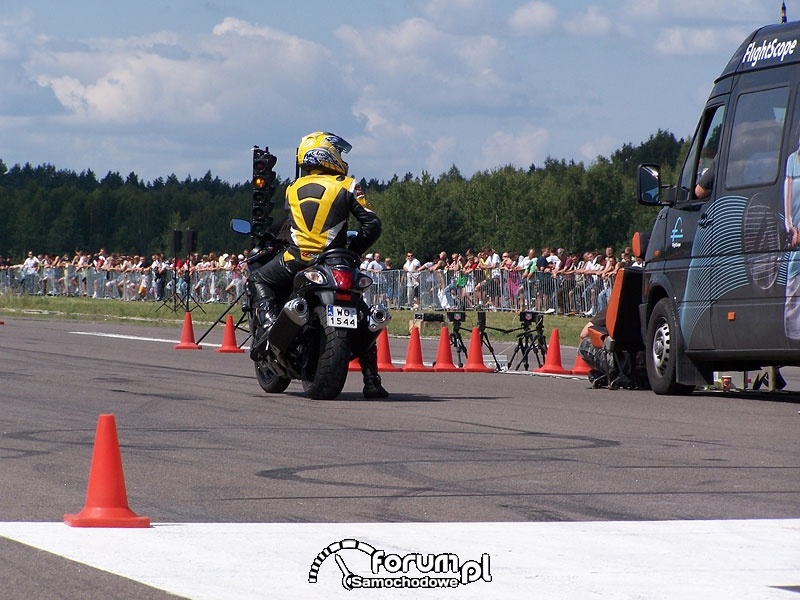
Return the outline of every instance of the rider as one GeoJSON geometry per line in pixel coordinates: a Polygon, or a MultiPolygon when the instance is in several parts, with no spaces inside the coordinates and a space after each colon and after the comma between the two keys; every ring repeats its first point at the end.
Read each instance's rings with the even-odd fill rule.
{"type": "MultiPolygon", "coordinates": [[[[348,248],[361,256],[381,235],[381,222],[368,203],[359,183],[348,175],[348,166],[341,155],[350,151],[351,145],[339,136],[328,132],[314,132],[303,137],[297,151],[297,165],[301,176],[286,189],[286,203],[288,208],[291,240],[285,251],[251,274],[249,280],[262,333],[255,341],[251,350],[251,358],[258,360],[267,345],[268,330],[276,318],[278,299],[285,300],[291,290],[295,274],[306,267],[322,251],[333,248],[348,248]],[[347,234],[348,217],[351,213],[358,221],[360,226],[357,236],[348,243],[347,234]]],[[[377,349],[373,339],[368,349],[359,356],[364,381],[363,396],[370,398],[388,397],[388,392],[382,387],[377,368],[377,349]]]]}

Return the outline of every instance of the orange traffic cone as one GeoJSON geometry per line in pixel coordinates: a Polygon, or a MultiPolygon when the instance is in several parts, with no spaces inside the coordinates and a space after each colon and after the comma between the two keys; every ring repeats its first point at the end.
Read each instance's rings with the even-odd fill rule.
{"type": "Polygon", "coordinates": [[[150,518],[136,515],[129,508],[125,486],[124,477],[114,415],[106,414],[99,416],[91,465],[85,507],[77,514],[64,514],[64,523],[74,527],[108,527],[143,528],[150,527],[150,518]]]}
{"type": "Polygon", "coordinates": [[[378,368],[379,372],[395,372],[402,371],[401,367],[396,367],[392,362],[387,329],[383,328],[378,336],[377,345],[378,368]]]}
{"type": "Polygon", "coordinates": [[[180,343],[174,347],[174,349],[185,350],[198,350],[202,348],[195,343],[195,339],[193,329],[191,313],[190,311],[186,311],[185,313],[183,329],[180,343]]]}
{"type": "Polygon", "coordinates": [[[360,361],[358,357],[354,357],[350,362],[348,366],[348,371],[351,372],[361,372],[361,368],[360,361]]]}
{"type": "Polygon", "coordinates": [[[448,326],[442,325],[437,355],[433,368],[434,372],[460,372],[465,369],[456,366],[453,361],[448,326]]]}
{"type": "Polygon", "coordinates": [[[235,334],[235,328],[232,315],[228,315],[226,321],[224,332],[222,347],[216,349],[216,352],[223,353],[242,353],[245,351],[237,346],[235,334]]]}
{"type": "Polygon", "coordinates": [[[401,370],[404,372],[427,372],[433,370],[422,363],[422,355],[419,328],[413,326],[411,329],[408,350],[405,363],[401,370]]]}
{"type": "Polygon", "coordinates": [[[547,353],[545,359],[545,364],[541,367],[534,369],[534,372],[542,373],[570,375],[571,371],[566,369],[562,366],[561,357],[559,337],[559,333],[558,329],[553,329],[552,331],[547,353]]]}
{"type": "Polygon", "coordinates": [[[490,373],[496,371],[492,368],[486,366],[483,359],[480,329],[474,326],[470,340],[470,345],[465,366],[464,371],[469,372],[490,373]]]}
{"type": "Polygon", "coordinates": [[[574,375],[588,375],[591,369],[591,367],[583,358],[579,352],[576,355],[575,361],[570,373],[574,375]]]}

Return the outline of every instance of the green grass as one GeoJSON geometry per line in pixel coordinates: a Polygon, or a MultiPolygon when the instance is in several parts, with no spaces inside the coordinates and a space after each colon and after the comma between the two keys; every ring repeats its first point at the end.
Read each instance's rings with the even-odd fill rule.
{"type": "MultiPolygon", "coordinates": [[[[128,302],[113,300],[100,300],[88,298],[71,298],[32,296],[0,295],[0,315],[8,318],[21,315],[40,318],[55,318],[64,320],[133,322],[155,326],[172,326],[183,323],[185,308],[179,304],[176,308],[173,304],[164,305],[156,302],[128,302]]],[[[587,318],[545,315],[544,320],[545,334],[549,340],[553,329],[559,329],[560,344],[577,346],[580,332],[587,318]]],[[[486,312],[488,337],[493,340],[513,341],[518,332],[503,333],[520,327],[517,313],[497,312],[486,312]]],[[[221,317],[227,308],[227,304],[205,304],[199,306],[192,303],[192,320],[194,324],[209,325],[221,317]]],[[[413,319],[415,310],[391,310],[392,319],[388,327],[389,335],[409,335],[409,322],[413,319]]],[[[468,311],[461,330],[466,334],[478,325],[475,311],[468,311]]],[[[236,322],[241,315],[241,308],[237,305],[230,312],[236,322]]],[[[437,331],[435,327],[426,328],[426,334],[437,331]]]]}

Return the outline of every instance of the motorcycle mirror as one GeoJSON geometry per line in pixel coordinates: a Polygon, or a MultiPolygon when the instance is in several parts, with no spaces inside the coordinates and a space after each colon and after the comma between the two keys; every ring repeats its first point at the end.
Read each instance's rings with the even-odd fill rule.
{"type": "Polygon", "coordinates": [[[234,232],[242,234],[249,234],[251,231],[251,225],[249,221],[243,219],[235,218],[231,220],[230,225],[231,228],[234,232]]]}

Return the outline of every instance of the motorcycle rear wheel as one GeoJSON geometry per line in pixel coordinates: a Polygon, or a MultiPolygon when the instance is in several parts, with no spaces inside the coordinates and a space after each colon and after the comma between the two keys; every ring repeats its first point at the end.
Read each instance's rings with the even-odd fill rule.
{"type": "Polygon", "coordinates": [[[254,364],[258,382],[263,391],[267,393],[280,393],[286,390],[292,379],[278,376],[269,368],[267,361],[256,361],[254,364]]]}
{"type": "Polygon", "coordinates": [[[350,353],[350,344],[349,333],[348,329],[338,329],[325,324],[326,320],[324,307],[318,307],[315,311],[315,317],[318,324],[316,340],[312,339],[308,346],[307,358],[301,372],[303,387],[308,396],[313,399],[329,400],[335,399],[341,392],[347,379],[350,353]]]}

